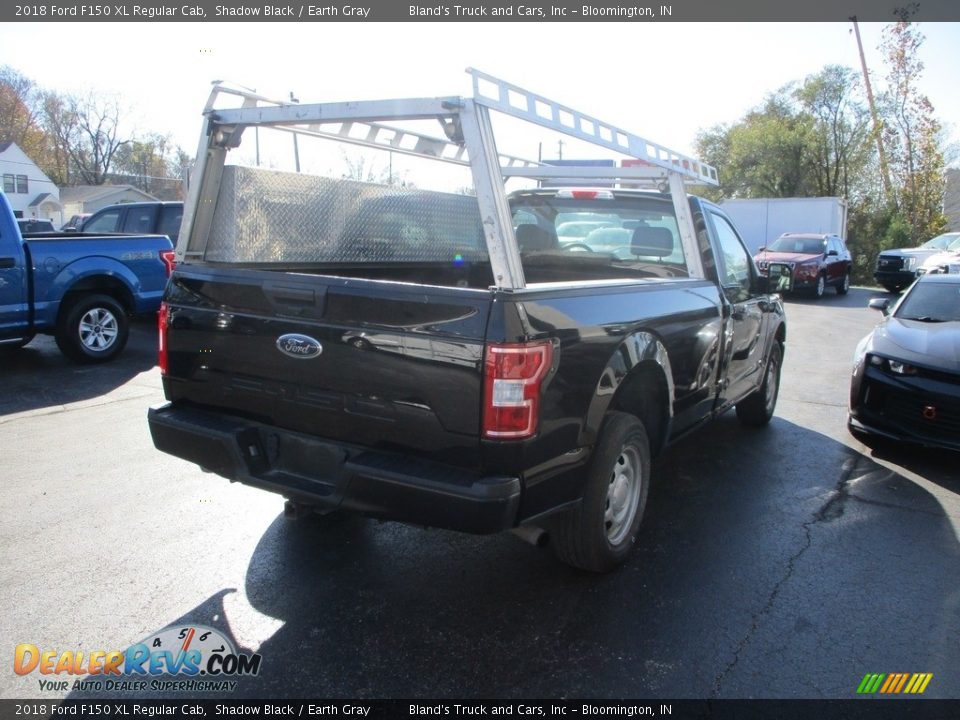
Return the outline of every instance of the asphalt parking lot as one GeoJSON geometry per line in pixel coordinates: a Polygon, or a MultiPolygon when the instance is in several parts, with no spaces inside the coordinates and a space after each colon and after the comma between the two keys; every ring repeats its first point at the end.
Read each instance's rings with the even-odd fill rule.
{"type": "MultiPolygon", "coordinates": [[[[73,688],[46,690],[38,673],[16,674],[9,663],[17,644],[61,651],[122,649],[176,624],[213,627],[239,649],[262,656],[259,675],[240,678],[228,698],[852,698],[867,673],[932,673],[924,698],[960,698],[960,482],[956,453],[864,446],[846,431],[846,402],[853,346],[879,319],[866,305],[879,291],[855,288],[846,296],[788,300],[787,350],[777,415],[767,429],[745,431],[732,413],[660,456],[637,551],[622,569],[602,577],[577,572],[510,535],[477,537],[357,519],[284,519],[281,498],[223,480],[153,449],[146,424],[147,407],[163,402],[151,324],[137,323],[123,358],[100,368],[70,365],[47,337],[0,359],[0,443],[4,467],[0,487],[0,649],[9,658],[0,676],[0,698],[48,698],[96,696],[73,688]]],[[[104,692],[113,697],[157,697],[157,691],[104,692]]]]}

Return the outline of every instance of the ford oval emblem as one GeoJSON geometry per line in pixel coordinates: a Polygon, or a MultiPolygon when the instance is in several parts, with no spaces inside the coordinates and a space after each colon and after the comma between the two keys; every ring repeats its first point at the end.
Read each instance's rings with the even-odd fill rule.
{"type": "Polygon", "coordinates": [[[319,356],[322,352],[322,345],[315,339],[305,335],[294,333],[281,335],[276,342],[276,347],[284,354],[297,359],[309,359],[319,356]]]}

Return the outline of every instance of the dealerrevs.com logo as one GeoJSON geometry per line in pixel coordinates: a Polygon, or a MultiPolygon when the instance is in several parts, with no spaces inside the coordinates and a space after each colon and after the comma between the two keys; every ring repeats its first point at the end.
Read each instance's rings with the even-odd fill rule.
{"type": "Polygon", "coordinates": [[[924,693],[933,677],[933,673],[866,673],[857,689],[857,694],[893,694],[916,695],[924,693]]]}
{"type": "Polygon", "coordinates": [[[258,675],[263,658],[258,654],[238,653],[230,640],[217,630],[199,625],[168,627],[156,634],[123,650],[66,650],[44,649],[29,643],[17,644],[14,654],[14,672],[22,677],[37,673],[41,690],[60,691],[69,690],[92,691],[233,691],[238,683],[234,678],[258,675]]]}

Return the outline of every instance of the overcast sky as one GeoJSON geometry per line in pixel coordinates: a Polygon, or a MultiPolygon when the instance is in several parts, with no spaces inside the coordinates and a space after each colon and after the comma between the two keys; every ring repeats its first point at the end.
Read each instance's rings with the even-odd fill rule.
{"type": "MultiPolygon", "coordinates": [[[[470,65],[679,151],[691,153],[697,130],[737,120],[771,91],[835,64],[861,69],[850,23],[469,23],[210,23],[7,23],[0,26],[0,64],[9,64],[44,87],[66,92],[91,90],[120,96],[137,131],[167,133],[190,154],[195,154],[201,125],[200,114],[213,80],[229,80],[284,99],[292,90],[302,102],[470,94],[470,84],[464,69],[470,65]]],[[[960,23],[920,23],[926,40],[921,49],[925,69],[922,85],[955,142],[960,140],[960,95],[957,74],[960,63],[960,23]]],[[[876,91],[882,87],[886,72],[879,49],[883,24],[864,22],[860,28],[876,91]]]]}

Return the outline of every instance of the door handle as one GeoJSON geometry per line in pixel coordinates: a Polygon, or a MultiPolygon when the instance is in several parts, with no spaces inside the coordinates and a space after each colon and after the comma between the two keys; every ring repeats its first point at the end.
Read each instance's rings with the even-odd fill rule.
{"type": "Polygon", "coordinates": [[[12,257],[0,257],[0,269],[11,269],[16,267],[16,258],[12,257]]]}

